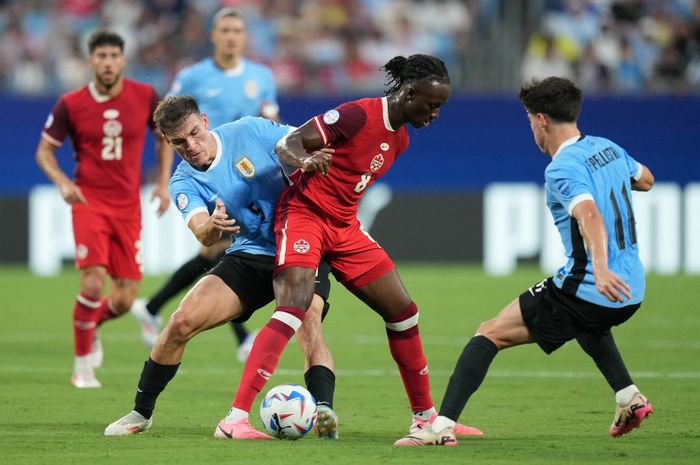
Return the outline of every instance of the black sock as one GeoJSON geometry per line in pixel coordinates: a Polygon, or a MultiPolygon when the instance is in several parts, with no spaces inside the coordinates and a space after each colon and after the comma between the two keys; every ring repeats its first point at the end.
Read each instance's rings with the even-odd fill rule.
{"type": "Polygon", "coordinates": [[[584,351],[592,358],[612,389],[616,392],[632,384],[632,380],[623,361],[610,331],[602,334],[582,333],[577,337],[577,341],[584,351]]]}
{"type": "Polygon", "coordinates": [[[245,340],[249,334],[245,327],[242,323],[238,323],[233,321],[230,321],[234,333],[238,341],[238,344],[241,345],[245,340]]]}
{"type": "Polygon", "coordinates": [[[333,400],[335,384],[335,375],[328,367],[320,365],[314,365],[307,370],[304,376],[307,388],[314,397],[318,405],[325,405],[333,409],[333,400]]]}
{"type": "Polygon", "coordinates": [[[193,284],[196,279],[214,266],[217,262],[208,260],[200,255],[198,255],[182,265],[149,301],[146,306],[149,313],[153,315],[157,315],[165,303],[173,297],[193,284]]]}
{"type": "Polygon", "coordinates": [[[170,380],[175,376],[180,364],[174,365],[161,365],[154,361],[149,357],[143,368],[139,382],[137,392],[135,398],[135,410],[147,419],[151,417],[154,409],[157,397],[165,388],[170,380]]]}
{"type": "Polygon", "coordinates": [[[498,352],[496,345],[486,337],[479,335],[473,337],[465,347],[457,362],[456,366],[450,378],[440,409],[439,414],[456,421],[459,417],[471,395],[478,389],[486,375],[492,361],[498,352]]]}

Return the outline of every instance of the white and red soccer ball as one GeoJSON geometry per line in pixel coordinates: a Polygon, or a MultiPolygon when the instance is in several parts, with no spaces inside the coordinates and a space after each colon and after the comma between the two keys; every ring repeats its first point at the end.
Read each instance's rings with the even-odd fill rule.
{"type": "Polygon", "coordinates": [[[267,433],[280,439],[296,440],[304,436],[313,429],[317,416],[316,401],[307,389],[301,386],[293,384],[281,384],[271,389],[265,396],[260,405],[260,414],[261,420],[267,433]]]}

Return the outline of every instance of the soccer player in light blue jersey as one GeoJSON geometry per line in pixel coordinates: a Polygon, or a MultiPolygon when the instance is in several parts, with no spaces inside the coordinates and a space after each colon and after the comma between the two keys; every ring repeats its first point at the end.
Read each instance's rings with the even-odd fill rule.
{"type": "Polygon", "coordinates": [[[542,152],[553,158],[545,171],[546,200],[565,247],[568,262],[555,275],[533,286],[508,305],[493,319],[483,323],[464,349],[451,376],[438,416],[432,425],[397,441],[397,445],[413,446],[434,445],[455,445],[454,425],[471,395],[479,388],[497,351],[510,347],[535,342],[548,354],[574,338],[593,360],[615,393],[616,411],[609,433],[616,438],[636,428],[654,409],[633,383],[609,329],[624,322],[639,308],[644,297],[645,273],[639,258],[631,190],[649,191],[655,181],[649,169],[635,160],[622,148],[608,139],[582,134],[577,126],[582,100],[581,90],[565,78],[551,77],[521,88],[520,98],[525,107],[535,141],[542,152]]]}
{"type": "MultiPolygon", "coordinates": [[[[176,76],[168,95],[189,95],[195,98],[201,111],[206,114],[210,127],[214,128],[246,116],[261,116],[274,120],[278,119],[277,91],[271,70],[266,66],[248,60],[243,56],[248,40],[246,25],[242,17],[232,8],[227,7],[217,11],[212,20],[211,41],[214,47],[213,55],[181,70],[176,76]]],[[[160,330],[160,312],[167,301],[193,284],[197,278],[217,264],[230,244],[226,239],[201,248],[197,255],[182,265],[148,301],[141,299],[135,301],[132,312],[141,324],[143,340],[149,347],[153,345],[160,330]]],[[[237,354],[238,360],[245,363],[255,335],[249,333],[241,323],[232,322],[232,327],[239,344],[237,354]]]]}
{"type": "MultiPolygon", "coordinates": [[[[155,110],[154,119],[159,130],[183,159],[170,181],[169,191],[189,228],[203,245],[213,244],[225,236],[229,238],[229,247],[223,259],[188,292],[158,338],[142,371],[136,395],[134,410],[109,425],[104,435],[124,435],[141,433],[151,426],[156,399],[176,373],[188,341],[198,333],[233,320],[246,321],[254,311],[274,300],[272,277],[276,247],[273,228],[275,207],[280,194],[286,186],[287,177],[274,152],[275,144],[294,128],[261,118],[247,117],[209,131],[207,116],[200,113],[195,100],[188,96],[172,96],[163,100],[155,110]]],[[[321,324],[330,287],[327,270],[318,274],[314,296],[304,323],[296,334],[304,355],[306,368],[315,366],[328,375],[324,378],[307,379],[307,386],[318,402],[319,415],[316,430],[319,437],[333,439],[337,437],[337,418],[332,409],[333,381],[333,359],[321,333],[321,324]]],[[[270,439],[267,435],[255,430],[246,418],[224,429],[217,427],[214,437],[241,439],[270,439]]],[[[324,148],[309,155],[305,162],[305,170],[315,170],[322,165],[315,159],[334,150],[324,148]]]]}

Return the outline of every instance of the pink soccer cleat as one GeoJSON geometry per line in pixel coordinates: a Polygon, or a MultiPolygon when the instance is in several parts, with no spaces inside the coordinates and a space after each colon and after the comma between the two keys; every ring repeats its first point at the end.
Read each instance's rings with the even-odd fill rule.
{"type": "Polygon", "coordinates": [[[250,421],[246,418],[227,423],[225,417],[218,425],[214,433],[214,437],[220,439],[260,440],[265,440],[272,439],[272,437],[255,429],[249,422],[250,421]]]}
{"type": "Polygon", "coordinates": [[[626,406],[617,406],[614,420],[609,430],[609,434],[614,437],[619,437],[631,431],[636,428],[640,427],[642,421],[653,413],[653,406],[641,393],[637,392],[626,406]]]}
{"type": "Polygon", "coordinates": [[[430,424],[425,424],[425,421],[423,427],[400,439],[393,444],[396,446],[457,446],[457,441],[454,429],[449,427],[445,428],[439,432],[435,432],[430,424]]]}
{"type": "MultiPolygon", "coordinates": [[[[458,436],[482,436],[483,432],[475,427],[464,425],[457,422],[454,427],[454,433],[458,436]]],[[[413,434],[421,430],[428,424],[432,424],[432,423],[438,415],[437,413],[434,413],[428,421],[425,421],[415,417],[414,418],[409,430],[410,433],[413,434]]]]}

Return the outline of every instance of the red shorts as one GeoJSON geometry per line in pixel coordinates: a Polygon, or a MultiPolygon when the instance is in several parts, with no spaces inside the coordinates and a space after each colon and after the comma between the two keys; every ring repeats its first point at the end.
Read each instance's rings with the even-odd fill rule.
{"type": "Polygon", "coordinates": [[[394,268],[394,264],[386,252],[379,245],[361,226],[358,220],[349,225],[339,226],[331,221],[320,217],[311,211],[297,208],[292,208],[285,212],[278,210],[275,227],[277,247],[275,274],[287,268],[295,266],[316,269],[322,257],[331,267],[335,278],[349,289],[358,289],[382,276],[394,268]]]}
{"type": "Polygon", "coordinates": [[[81,205],[72,207],[72,219],[75,243],[76,267],[80,269],[90,266],[99,265],[106,267],[111,277],[135,280],[140,280],[142,276],[141,241],[141,220],[139,215],[136,219],[125,219],[113,217],[89,210],[81,205]]]}

